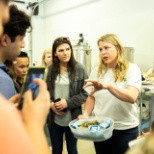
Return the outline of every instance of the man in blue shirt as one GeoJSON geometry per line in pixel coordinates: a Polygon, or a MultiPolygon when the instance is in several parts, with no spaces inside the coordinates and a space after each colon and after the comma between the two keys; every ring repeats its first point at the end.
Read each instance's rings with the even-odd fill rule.
{"type": "Polygon", "coordinates": [[[3,28],[4,28],[3,34],[1,35],[0,42],[0,93],[1,93],[7,98],[9,98],[16,94],[15,86],[14,85],[12,80],[8,74],[8,69],[5,64],[4,64],[7,60],[12,61],[16,60],[16,56],[17,58],[20,53],[22,47],[23,49],[25,45],[24,39],[26,31],[29,28],[31,28],[30,17],[24,12],[18,9],[15,5],[11,5],[9,8],[10,18],[9,22],[6,23],[3,28]]]}

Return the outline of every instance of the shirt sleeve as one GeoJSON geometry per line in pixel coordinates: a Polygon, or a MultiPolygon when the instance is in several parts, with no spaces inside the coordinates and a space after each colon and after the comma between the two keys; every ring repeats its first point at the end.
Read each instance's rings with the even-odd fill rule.
{"type": "Polygon", "coordinates": [[[139,67],[135,64],[131,64],[129,70],[128,68],[128,72],[126,74],[127,85],[130,85],[137,88],[139,91],[141,88],[141,84],[142,80],[141,75],[141,71],[139,67]]]}
{"type": "Polygon", "coordinates": [[[0,93],[7,98],[9,98],[16,94],[16,91],[12,80],[8,78],[2,77],[0,77],[0,93]]]}

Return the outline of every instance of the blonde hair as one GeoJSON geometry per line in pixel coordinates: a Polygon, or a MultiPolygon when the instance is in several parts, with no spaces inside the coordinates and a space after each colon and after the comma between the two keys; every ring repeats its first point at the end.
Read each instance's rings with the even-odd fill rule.
{"type": "Polygon", "coordinates": [[[42,55],[41,65],[42,67],[46,67],[47,66],[45,62],[44,63],[45,55],[48,54],[52,54],[52,52],[50,48],[46,49],[45,49],[42,55]]]}
{"type": "MultiPolygon", "coordinates": [[[[97,44],[98,42],[98,46],[100,41],[109,43],[115,46],[118,52],[118,55],[116,65],[114,69],[113,70],[113,71],[115,82],[118,81],[123,81],[126,73],[128,69],[129,64],[127,60],[125,59],[124,52],[124,48],[121,43],[117,36],[114,34],[107,34],[99,38],[97,44]]],[[[98,78],[102,75],[103,78],[107,71],[107,66],[102,60],[100,56],[99,57],[99,63],[97,75],[98,78]]]]}

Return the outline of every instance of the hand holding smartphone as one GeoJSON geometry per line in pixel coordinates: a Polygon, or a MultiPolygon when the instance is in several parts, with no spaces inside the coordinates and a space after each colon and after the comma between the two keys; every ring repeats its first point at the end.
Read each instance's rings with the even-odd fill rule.
{"type": "Polygon", "coordinates": [[[43,67],[30,67],[28,70],[27,74],[24,81],[25,81],[23,85],[22,86],[20,101],[19,100],[18,109],[20,109],[21,110],[23,106],[24,98],[24,93],[28,90],[30,89],[32,92],[32,97],[34,100],[37,96],[39,91],[39,88],[37,84],[33,82],[34,79],[39,78],[43,80],[46,80],[47,74],[47,68],[43,67]]]}
{"type": "MultiPolygon", "coordinates": [[[[53,101],[55,103],[61,100],[61,98],[57,98],[57,99],[53,101]]],[[[66,109],[64,109],[60,111],[65,112],[66,112],[66,109]]],[[[58,108],[57,110],[59,110],[58,108]]]]}

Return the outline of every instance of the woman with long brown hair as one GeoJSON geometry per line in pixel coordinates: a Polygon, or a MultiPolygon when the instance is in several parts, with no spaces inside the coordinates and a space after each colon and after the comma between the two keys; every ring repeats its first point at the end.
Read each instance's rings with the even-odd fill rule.
{"type": "Polygon", "coordinates": [[[76,119],[79,114],[81,114],[82,108],[81,110],[81,106],[85,101],[87,97],[87,93],[83,88],[85,81],[84,81],[88,76],[85,67],[81,64],[76,61],[73,55],[73,49],[70,41],[69,38],[65,37],[58,37],[54,42],[52,48],[52,60],[53,58],[52,64],[49,68],[48,78],[47,79],[47,83],[51,98],[52,105],[51,110],[49,116],[48,123],[50,135],[52,146],[53,154],[60,154],[62,153],[63,143],[63,135],[65,134],[66,141],[68,154],[77,154],[77,140],[73,135],[69,127],[69,122],[74,119],[76,119]],[[57,99],[58,99],[56,103],[52,103],[57,99]]]}

